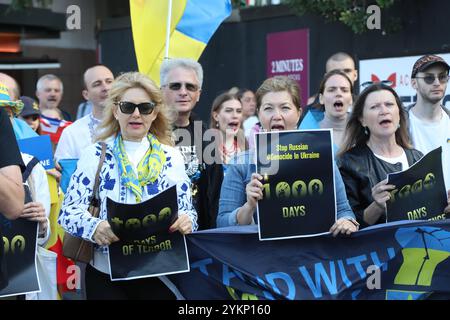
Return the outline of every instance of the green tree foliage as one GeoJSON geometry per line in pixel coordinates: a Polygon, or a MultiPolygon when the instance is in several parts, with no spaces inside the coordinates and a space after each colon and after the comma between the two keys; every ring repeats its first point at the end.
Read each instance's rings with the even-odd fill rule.
{"type": "Polygon", "coordinates": [[[233,8],[238,8],[247,6],[246,5],[246,1],[244,0],[231,0],[231,1],[233,8]]]}
{"type": "MultiPolygon", "coordinates": [[[[301,16],[307,13],[315,14],[323,17],[328,22],[332,22],[339,21],[351,28],[354,33],[359,34],[369,31],[366,24],[370,14],[366,13],[368,5],[377,5],[381,10],[391,8],[394,4],[395,0],[375,0],[371,1],[363,0],[286,0],[286,3],[293,8],[294,12],[301,16]]],[[[392,33],[398,31],[400,28],[400,19],[392,17],[382,20],[382,28],[384,32],[392,33]]]]}

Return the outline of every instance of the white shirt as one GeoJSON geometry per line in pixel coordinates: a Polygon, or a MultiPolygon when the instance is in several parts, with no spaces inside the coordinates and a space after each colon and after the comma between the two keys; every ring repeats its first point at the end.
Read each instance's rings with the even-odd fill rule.
{"type": "Polygon", "coordinates": [[[443,110],[441,120],[437,123],[427,123],[417,118],[412,111],[409,112],[410,128],[410,132],[414,148],[425,154],[441,146],[442,146],[442,162],[443,172],[446,190],[450,190],[450,118],[443,110]]]}
{"type": "Polygon", "coordinates": [[[409,167],[409,165],[406,154],[403,149],[402,153],[403,154],[398,157],[395,157],[391,158],[385,157],[374,153],[375,156],[380,159],[391,164],[395,164],[400,163],[402,164],[402,171],[404,171],[408,169],[409,167]]]}
{"type": "Polygon", "coordinates": [[[62,133],[55,152],[55,159],[58,161],[62,159],[79,159],[82,151],[92,144],[96,133],[95,131],[100,121],[93,117],[92,113],[76,121],[71,125],[64,129],[62,133]]]}
{"type": "Polygon", "coordinates": [[[137,176],[137,167],[142,158],[144,157],[148,150],[150,146],[150,143],[147,137],[144,137],[141,142],[129,141],[124,140],[123,142],[124,144],[124,148],[126,152],[128,159],[132,165],[135,173],[137,176]]]}

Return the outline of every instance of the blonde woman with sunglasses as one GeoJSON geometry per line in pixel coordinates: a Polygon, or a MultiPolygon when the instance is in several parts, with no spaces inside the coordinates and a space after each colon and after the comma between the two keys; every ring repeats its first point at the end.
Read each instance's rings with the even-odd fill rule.
{"type": "Polygon", "coordinates": [[[178,218],[170,227],[170,231],[176,231],[186,234],[197,229],[197,215],[193,206],[189,186],[189,180],[185,172],[182,155],[173,147],[169,122],[162,100],[160,89],[146,76],[137,72],[130,72],[119,76],[112,85],[106,105],[104,118],[100,128],[102,133],[98,139],[107,142],[106,156],[100,174],[100,185],[99,189],[100,211],[99,218],[93,218],[87,210],[93,187],[95,175],[101,152],[101,145],[97,143],[87,148],[82,154],[75,172],[72,176],[60,215],[59,222],[65,230],[73,235],[95,243],[94,258],[86,268],[86,291],[87,299],[174,299],[175,297],[170,288],[172,284],[164,277],[158,277],[116,282],[111,282],[107,255],[108,245],[119,240],[107,222],[106,197],[120,203],[133,204],[145,201],[174,185],[177,187],[179,213],[178,218]]]}

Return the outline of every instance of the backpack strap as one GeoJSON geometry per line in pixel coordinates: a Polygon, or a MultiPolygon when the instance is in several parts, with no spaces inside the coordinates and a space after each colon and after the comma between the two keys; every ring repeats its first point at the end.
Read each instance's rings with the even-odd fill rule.
{"type": "Polygon", "coordinates": [[[33,169],[39,162],[39,160],[35,157],[34,156],[26,166],[26,168],[24,172],[22,173],[23,183],[25,183],[31,174],[31,173],[33,169]]]}

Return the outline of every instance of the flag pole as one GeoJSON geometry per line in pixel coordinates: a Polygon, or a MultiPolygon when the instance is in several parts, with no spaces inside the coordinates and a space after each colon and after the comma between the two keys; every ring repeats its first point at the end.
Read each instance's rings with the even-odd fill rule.
{"type": "Polygon", "coordinates": [[[169,50],[170,32],[171,24],[172,6],[172,0],[169,0],[168,5],[168,12],[166,28],[166,37],[165,52],[164,59],[168,59],[169,57],[169,50]]]}

